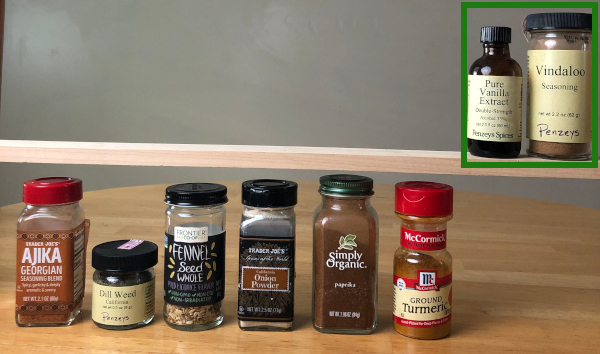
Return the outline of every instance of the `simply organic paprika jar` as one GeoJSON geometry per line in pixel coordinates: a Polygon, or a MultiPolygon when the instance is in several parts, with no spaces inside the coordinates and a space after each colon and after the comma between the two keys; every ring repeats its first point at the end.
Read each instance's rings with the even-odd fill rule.
{"type": "Polygon", "coordinates": [[[408,337],[419,339],[438,339],[449,335],[451,327],[452,301],[452,257],[446,249],[446,226],[448,221],[452,219],[453,205],[453,188],[448,185],[430,182],[412,182],[396,183],[396,214],[401,219],[400,238],[401,245],[394,255],[394,288],[393,311],[394,327],[397,332],[408,337]]]}
{"type": "Polygon", "coordinates": [[[85,287],[85,253],[89,230],[89,220],[85,219],[84,212],[78,203],[82,198],[82,180],[68,177],[50,177],[26,181],[23,186],[23,201],[27,203],[18,220],[17,229],[16,322],[20,326],[51,326],[70,325],[80,313],[85,287]]]}

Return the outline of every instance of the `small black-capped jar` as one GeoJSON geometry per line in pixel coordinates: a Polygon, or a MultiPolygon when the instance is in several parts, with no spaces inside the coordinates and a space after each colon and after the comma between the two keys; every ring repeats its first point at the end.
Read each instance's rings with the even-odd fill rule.
{"type": "Polygon", "coordinates": [[[296,182],[281,180],[262,179],[245,181],[242,185],[242,203],[244,207],[240,227],[238,303],[238,325],[243,330],[282,331],[292,330],[294,310],[295,247],[296,219],[294,208],[297,202],[297,186],[296,182]]]}
{"type": "Polygon", "coordinates": [[[158,263],[158,247],[154,243],[137,239],[107,242],[96,246],[92,251],[92,267],[96,269],[93,276],[92,319],[98,327],[111,330],[125,330],[145,326],[153,320],[155,311],[155,272],[153,268],[158,263]]]}

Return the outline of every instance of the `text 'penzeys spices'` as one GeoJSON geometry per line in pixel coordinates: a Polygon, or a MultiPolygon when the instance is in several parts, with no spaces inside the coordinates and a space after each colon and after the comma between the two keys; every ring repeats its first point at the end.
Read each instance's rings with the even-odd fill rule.
{"type": "Polygon", "coordinates": [[[448,185],[430,182],[413,182],[396,183],[396,214],[401,219],[400,246],[394,256],[394,304],[393,311],[394,327],[399,334],[418,339],[438,339],[450,335],[452,308],[452,257],[446,249],[446,234],[447,222],[452,219],[453,205],[453,188],[448,185]]]}
{"type": "Polygon", "coordinates": [[[240,228],[238,300],[238,324],[242,330],[262,330],[275,331],[292,329],[294,312],[295,245],[296,217],[294,210],[297,200],[297,183],[289,181],[260,179],[247,181],[242,184],[242,203],[244,207],[240,228]]]}
{"type": "Polygon", "coordinates": [[[377,279],[378,251],[378,215],[369,202],[373,192],[373,180],[367,177],[341,174],[321,177],[319,191],[322,196],[322,204],[315,210],[314,221],[313,278],[313,324],[316,330],[326,333],[368,334],[375,330],[377,322],[377,279]]]}
{"type": "Polygon", "coordinates": [[[27,203],[18,220],[17,229],[17,266],[16,289],[16,323],[20,326],[49,326],[70,325],[80,312],[85,291],[85,254],[89,230],[89,220],[85,219],[84,212],[79,203],[83,196],[81,180],[68,177],[50,177],[27,181],[23,184],[23,201],[27,203]]]}
{"type": "Polygon", "coordinates": [[[167,325],[178,330],[195,331],[211,329],[223,322],[222,303],[224,296],[225,258],[225,218],[226,210],[224,205],[227,201],[227,189],[224,185],[209,183],[189,183],[170,186],[166,190],[165,202],[168,206],[166,210],[165,254],[164,263],[164,318],[167,325]]]}

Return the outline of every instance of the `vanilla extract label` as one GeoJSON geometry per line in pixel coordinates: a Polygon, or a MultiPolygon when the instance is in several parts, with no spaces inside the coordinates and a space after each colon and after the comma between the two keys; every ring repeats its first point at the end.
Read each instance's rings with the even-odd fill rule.
{"type": "Polygon", "coordinates": [[[468,112],[467,135],[469,139],[488,141],[511,142],[519,142],[522,138],[522,77],[479,75],[469,75],[468,86],[468,112]]]}

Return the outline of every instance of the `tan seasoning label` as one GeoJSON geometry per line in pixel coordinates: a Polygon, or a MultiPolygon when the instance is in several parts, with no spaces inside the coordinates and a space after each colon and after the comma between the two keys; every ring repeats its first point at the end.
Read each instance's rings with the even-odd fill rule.
{"type": "Polygon", "coordinates": [[[417,273],[417,279],[404,278],[394,275],[393,317],[395,322],[401,325],[411,327],[426,328],[440,326],[450,321],[452,310],[452,274],[437,278],[437,272],[430,270],[419,270],[417,273]]]}
{"type": "Polygon", "coordinates": [[[73,230],[31,231],[17,230],[17,268],[16,291],[16,312],[23,315],[53,314],[60,315],[68,314],[73,311],[82,300],[84,291],[85,259],[85,241],[86,235],[89,231],[89,219],[85,221],[73,230]]]}
{"type": "Polygon", "coordinates": [[[483,141],[516,142],[522,141],[522,77],[502,76],[469,75],[468,84],[468,125],[467,136],[471,139],[483,141]]]}
{"type": "Polygon", "coordinates": [[[251,267],[242,267],[242,271],[241,280],[242,290],[267,291],[289,291],[289,268],[251,267]]]}
{"type": "Polygon", "coordinates": [[[527,120],[527,135],[529,139],[540,141],[566,143],[590,143],[592,138],[592,55],[590,51],[566,50],[528,50],[528,97],[527,120]]]}
{"type": "Polygon", "coordinates": [[[155,307],[155,279],[146,283],[132,286],[114,287],[116,286],[105,286],[94,282],[93,287],[92,310],[92,319],[98,323],[107,325],[118,326],[134,324],[142,322],[148,319],[154,315],[155,307]]]}

